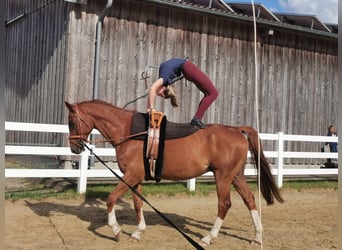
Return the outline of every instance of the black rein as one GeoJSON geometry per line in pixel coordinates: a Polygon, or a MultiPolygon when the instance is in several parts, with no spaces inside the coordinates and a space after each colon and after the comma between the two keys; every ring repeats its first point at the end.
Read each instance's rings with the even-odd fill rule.
{"type": "Polygon", "coordinates": [[[109,170],[121,181],[128,186],[131,191],[135,194],[143,201],[147,204],[161,217],[175,229],[190,243],[195,247],[195,249],[201,250],[205,249],[187,235],[180,229],[168,218],[150,203],[142,194],[138,192],[121,177],[114,171],[98,156],[94,153],[92,149],[88,147],[85,143],[82,144],[89,150],[92,155],[94,155],[97,160],[101,163],[109,170]]]}

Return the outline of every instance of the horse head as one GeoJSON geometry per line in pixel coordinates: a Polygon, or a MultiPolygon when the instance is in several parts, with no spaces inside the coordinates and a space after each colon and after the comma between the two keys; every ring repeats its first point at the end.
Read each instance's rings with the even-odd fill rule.
{"type": "Polygon", "coordinates": [[[77,104],[71,104],[67,102],[65,102],[66,105],[69,110],[68,120],[69,134],[69,140],[71,151],[76,154],[79,154],[84,151],[84,142],[86,142],[88,137],[94,126],[93,127],[93,122],[78,108],[77,104]]]}

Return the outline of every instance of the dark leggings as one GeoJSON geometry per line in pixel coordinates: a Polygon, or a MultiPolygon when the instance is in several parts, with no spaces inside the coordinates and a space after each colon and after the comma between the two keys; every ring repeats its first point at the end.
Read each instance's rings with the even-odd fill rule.
{"type": "Polygon", "coordinates": [[[216,99],[218,95],[218,91],[217,90],[209,78],[195,65],[191,62],[190,61],[186,61],[183,66],[183,72],[184,78],[194,83],[200,90],[204,95],[204,96],[200,102],[197,111],[194,116],[194,118],[201,119],[201,121],[203,117],[205,112],[209,107],[214,100],[216,99]]]}

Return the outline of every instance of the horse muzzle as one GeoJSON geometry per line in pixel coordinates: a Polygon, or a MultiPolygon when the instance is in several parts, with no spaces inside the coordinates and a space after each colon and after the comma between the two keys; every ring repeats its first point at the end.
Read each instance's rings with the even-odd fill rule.
{"type": "Polygon", "coordinates": [[[77,145],[71,145],[70,148],[72,153],[76,154],[80,154],[81,153],[85,150],[84,147],[81,147],[77,145]]]}
{"type": "Polygon", "coordinates": [[[85,149],[83,143],[83,141],[81,140],[69,140],[71,152],[75,154],[79,154],[82,153],[85,149]]]}

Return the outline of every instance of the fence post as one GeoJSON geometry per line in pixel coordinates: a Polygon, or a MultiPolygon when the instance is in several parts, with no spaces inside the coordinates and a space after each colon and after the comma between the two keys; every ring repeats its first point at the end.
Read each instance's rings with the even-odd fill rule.
{"type": "Polygon", "coordinates": [[[278,141],[277,150],[278,154],[277,161],[277,180],[276,178],[277,185],[280,189],[282,187],[283,183],[283,162],[284,154],[283,156],[284,150],[284,136],[283,132],[278,132],[278,141]]]}
{"type": "MultiPolygon", "coordinates": [[[[80,162],[79,166],[80,174],[78,180],[77,188],[77,192],[81,194],[86,192],[87,180],[88,162],[89,156],[90,154],[88,150],[85,150],[85,151],[81,153],[80,162]]],[[[91,146],[90,144],[89,148],[91,146]]]]}
{"type": "Polygon", "coordinates": [[[191,178],[193,179],[189,179],[187,182],[187,187],[189,190],[190,191],[195,191],[196,179],[197,178],[191,178]]]}

